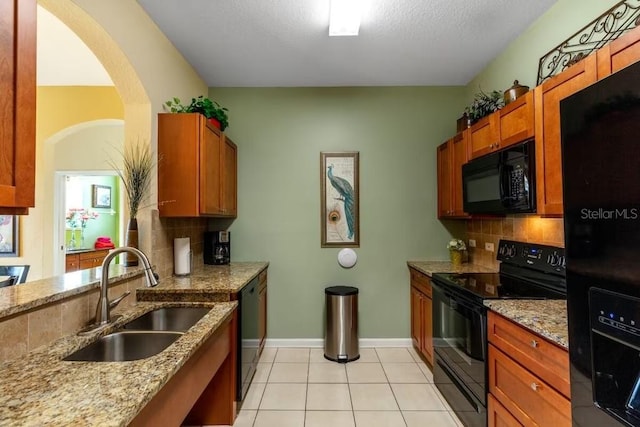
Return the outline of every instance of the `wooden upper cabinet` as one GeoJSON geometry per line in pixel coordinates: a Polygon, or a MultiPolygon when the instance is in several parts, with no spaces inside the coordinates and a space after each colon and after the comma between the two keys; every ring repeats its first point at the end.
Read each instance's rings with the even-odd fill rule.
{"type": "Polygon", "coordinates": [[[467,140],[468,130],[465,130],[446,142],[440,145],[437,150],[438,176],[438,218],[457,217],[466,217],[467,215],[463,210],[462,183],[462,165],[468,161],[468,153],[467,140]]]}
{"type": "Polygon", "coordinates": [[[509,104],[502,109],[482,119],[471,127],[469,131],[469,159],[473,159],[534,137],[535,128],[534,123],[534,97],[533,90],[529,92],[509,104]]]}
{"type": "Polygon", "coordinates": [[[471,159],[476,158],[494,151],[499,143],[499,114],[495,113],[481,119],[469,128],[468,133],[468,140],[469,158],[471,159]]]}
{"type": "Polygon", "coordinates": [[[637,27],[626,34],[603,47],[597,51],[597,78],[601,79],[619,70],[640,60],[640,27],[637,27]]]}
{"type": "Polygon", "coordinates": [[[561,136],[560,131],[560,101],[595,82],[597,78],[597,72],[596,55],[590,55],[563,72],[551,78],[535,88],[535,122],[536,156],[537,214],[545,216],[563,216],[562,184],[561,136]]]}
{"type": "Polygon", "coordinates": [[[225,136],[216,128],[209,124],[204,116],[196,113],[183,113],[177,114],[163,113],[158,115],[158,199],[159,213],[161,217],[192,217],[205,216],[236,217],[236,175],[237,171],[236,158],[237,147],[230,141],[225,141],[225,136]]]}
{"type": "Polygon", "coordinates": [[[229,138],[223,134],[223,139],[221,159],[223,163],[221,181],[221,187],[222,191],[221,198],[222,204],[221,206],[223,215],[236,217],[237,213],[237,145],[229,138]]]}
{"type": "Polygon", "coordinates": [[[452,158],[452,189],[453,193],[452,198],[452,216],[461,217],[468,215],[463,211],[463,198],[462,165],[468,161],[468,151],[466,137],[468,135],[467,131],[460,132],[450,141],[452,158]]]}
{"type": "Polygon", "coordinates": [[[535,130],[534,121],[535,117],[534,110],[534,91],[529,91],[524,95],[513,101],[499,111],[499,129],[500,141],[498,145],[498,149],[504,148],[517,143],[533,138],[535,130]]]}
{"type": "MultiPolygon", "coordinates": [[[[199,161],[200,178],[199,193],[200,204],[199,209],[199,213],[204,215],[221,213],[222,185],[222,178],[219,166],[222,162],[221,149],[221,137],[220,133],[216,128],[209,126],[201,128],[197,139],[201,139],[199,161]]],[[[204,123],[206,124],[206,120],[203,116],[199,115],[204,123]]],[[[195,195],[199,194],[196,191],[195,195]]]]}
{"type": "Polygon", "coordinates": [[[36,0],[0,0],[0,90],[2,96],[0,102],[0,212],[4,214],[28,214],[28,207],[33,207],[35,202],[35,144],[36,102],[36,0]]]}
{"type": "Polygon", "coordinates": [[[452,174],[451,146],[448,141],[437,147],[437,164],[438,208],[438,218],[449,217],[452,213],[452,193],[453,195],[452,174]]]}

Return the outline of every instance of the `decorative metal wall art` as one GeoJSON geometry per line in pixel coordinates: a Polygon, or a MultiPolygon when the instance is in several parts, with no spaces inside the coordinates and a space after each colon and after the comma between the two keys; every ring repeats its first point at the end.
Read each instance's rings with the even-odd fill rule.
{"type": "Polygon", "coordinates": [[[537,79],[538,85],[554,75],[558,74],[599,48],[616,39],[629,30],[640,24],[640,0],[623,0],[615,5],[600,16],[546,54],[540,58],[537,79]]]}
{"type": "Polygon", "coordinates": [[[359,247],[359,152],[321,152],[320,176],[321,188],[321,247],[359,247]]]}

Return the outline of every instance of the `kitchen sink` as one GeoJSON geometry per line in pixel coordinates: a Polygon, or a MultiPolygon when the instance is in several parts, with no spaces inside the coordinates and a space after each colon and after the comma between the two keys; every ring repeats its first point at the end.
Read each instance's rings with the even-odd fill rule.
{"type": "Polygon", "coordinates": [[[96,341],[64,358],[65,361],[87,361],[100,362],[129,361],[147,358],[160,353],[178,339],[184,333],[175,331],[171,332],[167,331],[162,332],[156,331],[118,331],[102,337],[96,341]]]}
{"type": "Polygon", "coordinates": [[[153,331],[176,331],[185,332],[196,323],[211,310],[211,308],[199,307],[167,307],[157,309],[149,312],[129,322],[123,326],[123,329],[128,330],[153,331]]]}

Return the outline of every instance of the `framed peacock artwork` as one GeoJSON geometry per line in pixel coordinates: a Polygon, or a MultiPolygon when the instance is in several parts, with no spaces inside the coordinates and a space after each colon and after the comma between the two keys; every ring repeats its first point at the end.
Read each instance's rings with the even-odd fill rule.
{"type": "Polygon", "coordinates": [[[359,221],[359,152],[320,152],[321,209],[321,247],[359,247],[360,238],[359,221]]]}

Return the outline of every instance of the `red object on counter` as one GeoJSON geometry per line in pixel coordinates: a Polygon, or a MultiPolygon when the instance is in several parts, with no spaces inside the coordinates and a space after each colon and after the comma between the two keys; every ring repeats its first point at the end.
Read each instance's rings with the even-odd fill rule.
{"type": "Polygon", "coordinates": [[[115,248],[115,246],[111,240],[110,237],[98,237],[95,242],[94,247],[96,249],[111,249],[115,248]]]}

